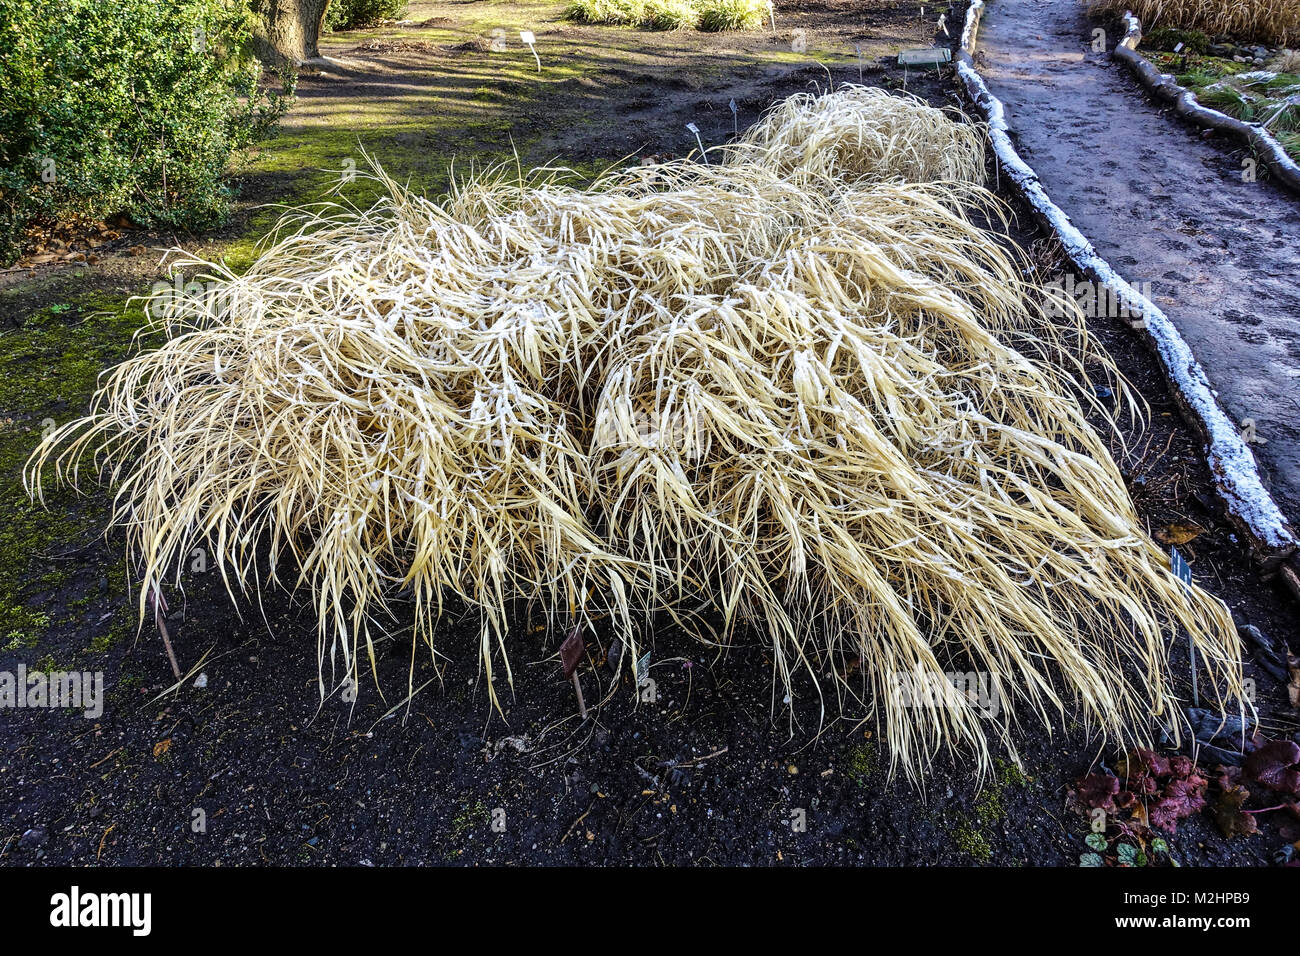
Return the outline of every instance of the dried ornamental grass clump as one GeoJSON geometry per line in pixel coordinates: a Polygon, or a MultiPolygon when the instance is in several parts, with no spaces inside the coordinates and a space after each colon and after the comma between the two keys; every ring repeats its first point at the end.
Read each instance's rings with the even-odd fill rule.
{"type": "Polygon", "coordinates": [[[212,265],[208,290],[161,300],[167,343],[112,370],[86,416],[47,439],[29,465],[30,488],[48,466],[71,478],[89,453],[117,489],[116,514],[146,582],[170,580],[200,542],[213,551],[230,588],[261,589],[286,571],[311,591],[320,622],[320,656],[355,672],[394,592],[415,596],[418,639],[432,645],[443,599],[455,594],[481,613],[481,665],[489,681],[508,668],[509,609],[525,598],[564,622],[606,613],[635,651],[637,623],[665,613],[705,640],[727,640],[740,625],[769,640],[777,677],[787,688],[801,670],[850,714],[875,721],[909,772],[945,746],[973,750],[980,764],[1028,711],[1045,721],[1069,708],[1097,729],[1135,741],[1177,712],[1168,681],[1170,642],[1179,628],[1191,636],[1211,687],[1239,692],[1236,635],[1222,603],[1172,577],[1166,556],[1145,536],[1118,471],[1073,389],[1087,347],[1081,326],[1049,321],[1018,264],[968,217],[993,214],[979,137],[919,102],[851,88],[788,102],[711,165],[678,162],[611,173],[590,190],[485,175],[436,203],[397,188],[367,213],[326,211],[279,239],[240,277],[212,265]],[[971,669],[986,673],[995,713],[958,694],[919,707],[914,690],[971,669]],[[690,611],[704,595],[720,615],[718,635],[690,611]],[[257,547],[267,544],[282,561],[259,567],[257,547]]]}
{"type": "Polygon", "coordinates": [[[900,179],[913,183],[943,181],[978,184],[985,175],[981,132],[976,127],[954,121],[939,110],[921,106],[913,99],[892,95],[884,90],[852,86],[823,95],[797,94],[772,107],[738,144],[728,149],[732,164],[752,163],[768,167],[787,177],[858,184],[900,179]]]}

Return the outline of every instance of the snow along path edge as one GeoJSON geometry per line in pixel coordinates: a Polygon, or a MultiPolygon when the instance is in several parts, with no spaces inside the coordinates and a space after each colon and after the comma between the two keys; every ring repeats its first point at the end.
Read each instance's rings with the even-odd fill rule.
{"type": "Polygon", "coordinates": [[[1217,491],[1233,524],[1245,535],[1253,555],[1266,573],[1271,573],[1296,550],[1297,539],[1274,500],[1262,484],[1255,459],[1238,430],[1218,404],[1206,373],[1181,335],[1163,311],[1135,289],[1106,262],[1060,208],[1050,199],[1033,169],[1021,159],[1009,137],[1003,104],[993,96],[975,67],[973,54],[985,0],[970,0],[955,67],[971,101],[984,118],[1000,171],[1029,207],[1039,224],[1058,239],[1067,257],[1081,273],[1108,288],[1128,314],[1144,317],[1138,325],[1148,346],[1156,353],[1174,396],[1189,423],[1200,433],[1217,491]]]}
{"type": "Polygon", "coordinates": [[[1125,37],[1116,48],[1113,55],[1124,63],[1150,93],[1160,99],[1172,103],[1176,114],[1204,128],[1231,134],[1252,148],[1281,184],[1300,194],[1300,168],[1275,138],[1260,124],[1246,122],[1200,104],[1194,93],[1178,84],[1173,75],[1160,73],[1152,63],[1135,51],[1143,36],[1140,20],[1127,10],[1123,18],[1126,31],[1125,37]]]}

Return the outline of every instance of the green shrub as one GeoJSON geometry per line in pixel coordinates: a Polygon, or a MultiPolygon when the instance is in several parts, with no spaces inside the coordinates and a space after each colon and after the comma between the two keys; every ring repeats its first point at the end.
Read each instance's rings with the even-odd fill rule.
{"type": "Polygon", "coordinates": [[[699,29],[707,31],[746,30],[760,28],[767,19],[770,3],[765,0],[704,0],[700,5],[699,29]]]}
{"type": "Polygon", "coordinates": [[[326,12],[325,25],[331,30],[343,30],[377,26],[381,21],[400,19],[405,13],[408,5],[406,0],[331,0],[326,12]]]}
{"type": "Polygon", "coordinates": [[[259,92],[260,64],[248,54],[252,22],[247,7],[234,0],[0,0],[0,261],[10,263],[21,253],[24,233],[33,222],[101,219],[124,212],[139,223],[201,230],[218,224],[228,216],[230,191],[225,175],[232,154],[269,133],[292,95],[292,80],[285,77],[283,93],[259,92]]]}
{"type": "Polygon", "coordinates": [[[571,0],[564,14],[565,18],[578,22],[596,24],[618,24],[641,25],[645,18],[646,5],[642,0],[571,0]]]}
{"type": "Polygon", "coordinates": [[[644,17],[648,25],[656,29],[669,30],[692,28],[698,24],[700,15],[697,6],[689,0],[646,0],[644,17]]]}
{"type": "Polygon", "coordinates": [[[710,31],[754,29],[766,21],[770,5],[766,0],[571,0],[564,13],[565,19],[588,24],[622,24],[668,30],[696,27],[710,31]]]}

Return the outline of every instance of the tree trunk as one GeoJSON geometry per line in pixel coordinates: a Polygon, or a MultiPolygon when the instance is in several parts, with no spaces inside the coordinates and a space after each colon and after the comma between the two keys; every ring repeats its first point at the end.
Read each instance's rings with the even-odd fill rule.
{"type": "Polygon", "coordinates": [[[329,0],[263,0],[260,6],[263,13],[265,34],[261,38],[263,59],[270,58],[296,66],[305,61],[320,58],[318,43],[329,0]]]}

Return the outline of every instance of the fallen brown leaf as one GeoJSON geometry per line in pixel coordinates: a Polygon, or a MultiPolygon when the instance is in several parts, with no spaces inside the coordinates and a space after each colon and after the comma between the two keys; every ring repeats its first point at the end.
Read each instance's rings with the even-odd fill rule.
{"type": "Polygon", "coordinates": [[[1176,546],[1187,544],[1202,534],[1204,529],[1192,523],[1175,523],[1155,532],[1156,539],[1163,544],[1176,546]]]}

